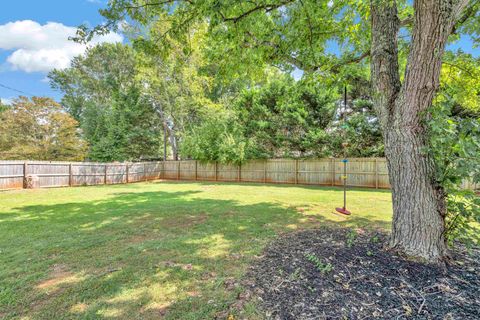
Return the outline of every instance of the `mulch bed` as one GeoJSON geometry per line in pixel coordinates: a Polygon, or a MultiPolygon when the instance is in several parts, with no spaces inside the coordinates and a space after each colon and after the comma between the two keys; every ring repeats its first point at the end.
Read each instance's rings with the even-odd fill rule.
{"type": "Polygon", "coordinates": [[[366,232],[361,230],[321,228],[283,235],[270,244],[251,268],[246,277],[247,296],[256,297],[268,318],[275,319],[436,319],[480,319],[480,251],[476,249],[468,252],[464,249],[457,249],[453,256],[453,261],[445,268],[406,260],[383,249],[388,237],[384,233],[366,232]]]}

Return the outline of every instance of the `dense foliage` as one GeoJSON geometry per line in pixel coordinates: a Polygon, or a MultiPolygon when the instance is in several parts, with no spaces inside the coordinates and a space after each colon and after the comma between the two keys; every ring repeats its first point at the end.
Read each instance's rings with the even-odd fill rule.
{"type": "Polygon", "coordinates": [[[251,156],[248,154],[250,146],[245,137],[243,128],[238,123],[234,114],[227,112],[221,112],[213,114],[199,125],[190,129],[187,133],[181,151],[183,156],[205,162],[212,161],[217,161],[223,163],[241,163],[251,156]]]}
{"type": "Polygon", "coordinates": [[[89,147],[88,157],[92,160],[106,161],[138,159],[142,157],[160,157],[162,134],[161,125],[150,103],[144,98],[141,85],[135,81],[136,73],[136,63],[134,51],[130,47],[119,44],[104,44],[90,49],[85,56],[79,56],[74,59],[70,68],[63,70],[55,70],[49,75],[52,85],[64,93],[61,103],[80,124],[89,147]]]}
{"type": "Polygon", "coordinates": [[[34,97],[30,99],[23,97],[14,100],[12,105],[5,108],[3,112],[0,112],[0,157],[4,159],[60,160],[83,160],[85,156],[86,144],[81,138],[80,132],[77,127],[77,121],[70,116],[58,103],[48,98],[34,97]]]}
{"type": "Polygon", "coordinates": [[[435,159],[437,174],[437,179],[447,196],[446,201],[447,210],[446,223],[446,235],[450,245],[455,240],[461,240],[466,243],[473,243],[480,244],[480,236],[478,232],[478,226],[480,222],[480,198],[473,191],[464,189],[464,183],[480,183],[480,118],[474,117],[458,116],[458,105],[452,101],[444,100],[438,103],[432,108],[429,122],[430,134],[430,142],[433,147],[429,150],[435,159]]]}

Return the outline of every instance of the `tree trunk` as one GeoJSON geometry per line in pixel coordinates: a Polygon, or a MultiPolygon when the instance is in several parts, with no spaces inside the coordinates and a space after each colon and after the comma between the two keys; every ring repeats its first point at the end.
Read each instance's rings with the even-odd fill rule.
{"type": "MultiPolygon", "coordinates": [[[[178,138],[176,137],[176,133],[174,128],[174,124],[168,123],[170,122],[167,118],[161,106],[160,106],[155,103],[153,103],[154,109],[157,113],[159,116],[161,121],[162,121],[164,129],[164,136],[168,131],[168,140],[170,141],[171,149],[172,147],[172,152],[173,160],[178,160],[178,138]]],[[[166,158],[166,148],[164,145],[164,154],[165,152],[164,158],[166,158]]],[[[163,139],[167,139],[165,135],[163,139]]],[[[167,140],[164,140],[164,144],[165,142],[167,140]]]]}
{"type": "Polygon", "coordinates": [[[169,133],[170,143],[172,148],[173,160],[178,160],[178,140],[176,136],[175,130],[173,127],[169,127],[169,133]]]}
{"type": "Polygon", "coordinates": [[[425,152],[425,136],[421,129],[408,127],[403,124],[400,124],[393,129],[385,131],[385,149],[392,187],[393,217],[392,231],[390,243],[391,247],[410,256],[421,257],[430,261],[440,261],[448,254],[444,236],[444,219],[446,211],[444,194],[443,189],[435,182],[435,167],[433,161],[425,152]]]}
{"type": "Polygon", "coordinates": [[[436,263],[447,256],[447,248],[444,235],[445,225],[444,220],[446,212],[444,189],[436,182],[435,172],[435,164],[428,154],[428,144],[423,116],[432,104],[435,93],[438,88],[442,58],[447,39],[464,8],[469,4],[469,0],[415,0],[412,38],[403,85],[400,81],[399,73],[397,36],[400,24],[397,15],[396,1],[371,0],[372,45],[371,50],[371,71],[374,105],[384,133],[385,152],[388,163],[390,180],[392,187],[393,215],[392,232],[390,246],[411,256],[420,257],[436,263]]]}

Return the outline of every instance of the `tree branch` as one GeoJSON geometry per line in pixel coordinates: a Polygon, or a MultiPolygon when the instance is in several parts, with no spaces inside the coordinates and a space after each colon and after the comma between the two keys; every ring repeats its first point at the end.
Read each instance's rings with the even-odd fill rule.
{"type": "Polygon", "coordinates": [[[370,51],[364,51],[360,56],[347,59],[338,63],[334,65],[330,68],[331,71],[336,72],[340,69],[339,68],[345,65],[357,63],[361,62],[361,61],[370,56],[370,51]]]}
{"type": "Polygon", "coordinates": [[[152,6],[160,6],[166,4],[171,4],[177,1],[183,1],[191,4],[193,3],[189,0],[164,0],[166,1],[154,2],[148,2],[142,5],[137,5],[125,6],[124,9],[139,9],[152,6]]]}
{"type": "Polygon", "coordinates": [[[453,16],[454,21],[458,23],[458,22],[462,23],[466,21],[471,15],[475,13],[476,10],[474,10],[476,1],[474,0],[458,0],[457,4],[454,6],[453,11],[453,16]]]}
{"type": "Polygon", "coordinates": [[[473,17],[476,13],[478,8],[476,9],[475,7],[476,5],[474,1],[465,0],[461,0],[457,5],[454,12],[454,22],[452,30],[452,34],[455,34],[457,29],[471,17],[473,17]],[[469,2],[471,2],[470,4],[469,6],[469,2]]]}
{"type": "Polygon", "coordinates": [[[235,17],[225,17],[221,12],[220,14],[223,18],[224,23],[225,22],[229,22],[230,21],[234,23],[236,23],[246,17],[253,13],[261,10],[265,10],[265,12],[269,12],[294,2],[297,0],[286,0],[276,4],[267,4],[259,5],[251,9],[246,11],[239,15],[235,17]]]}
{"type": "Polygon", "coordinates": [[[410,15],[408,16],[404,19],[399,21],[399,26],[402,27],[409,26],[413,24],[413,17],[414,16],[410,15]]]}

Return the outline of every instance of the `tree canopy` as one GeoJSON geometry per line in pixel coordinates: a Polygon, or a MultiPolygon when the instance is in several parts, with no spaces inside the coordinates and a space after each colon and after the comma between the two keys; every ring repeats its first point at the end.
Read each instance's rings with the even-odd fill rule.
{"type": "Polygon", "coordinates": [[[87,144],[81,139],[81,135],[77,127],[77,121],[70,116],[59,104],[49,98],[35,97],[29,99],[24,96],[14,100],[11,106],[2,112],[0,112],[0,121],[2,124],[0,127],[0,156],[5,159],[59,160],[84,160],[87,144]]]}
{"type": "Polygon", "coordinates": [[[88,157],[93,160],[106,161],[118,161],[161,157],[162,127],[150,102],[144,97],[142,85],[136,79],[137,62],[135,52],[131,47],[120,44],[103,44],[88,50],[85,56],[79,56],[74,59],[70,68],[63,70],[54,70],[49,75],[52,86],[64,93],[61,103],[79,123],[85,138],[89,145],[88,157]]]}

